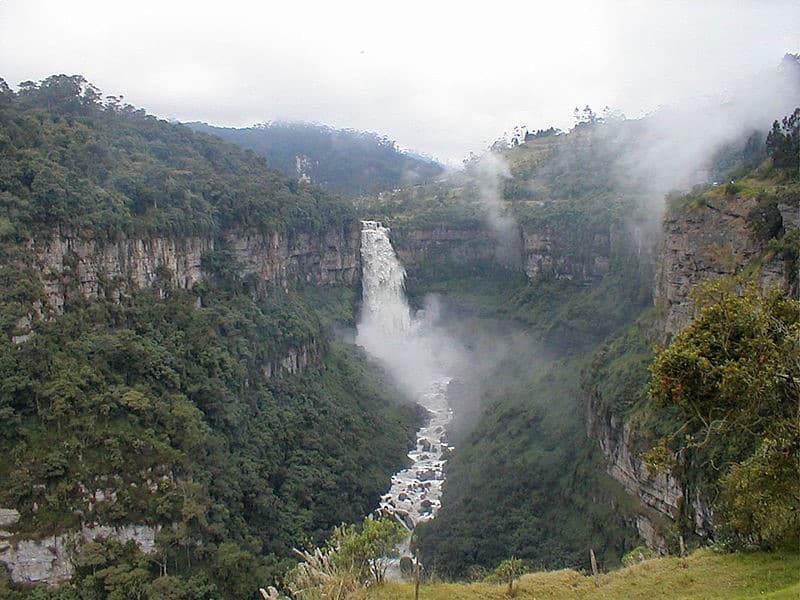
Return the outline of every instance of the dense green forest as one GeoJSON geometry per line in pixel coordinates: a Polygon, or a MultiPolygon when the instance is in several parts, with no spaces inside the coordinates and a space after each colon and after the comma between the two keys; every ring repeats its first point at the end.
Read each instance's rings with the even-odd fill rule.
{"type": "Polygon", "coordinates": [[[312,183],[332,191],[350,195],[359,195],[429,182],[443,173],[443,167],[434,161],[398,149],[395,143],[386,137],[372,133],[305,123],[272,122],[246,128],[213,127],[204,123],[186,123],[193,130],[214,135],[264,157],[272,167],[291,177],[305,177],[312,183]]]}

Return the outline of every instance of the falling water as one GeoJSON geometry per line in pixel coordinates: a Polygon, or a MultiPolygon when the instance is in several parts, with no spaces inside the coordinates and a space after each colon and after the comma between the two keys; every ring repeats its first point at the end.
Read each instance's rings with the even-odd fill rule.
{"type": "Polygon", "coordinates": [[[377,513],[394,516],[412,532],[419,522],[434,517],[440,505],[447,453],[453,448],[447,444],[447,427],[453,415],[446,396],[450,379],[441,363],[430,324],[422,314],[413,317],[404,292],[405,270],[398,260],[389,238],[389,229],[374,221],[362,221],[361,240],[363,303],[356,341],[382,362],[401,384],[414,393],[416,401],[429,411],[430,419],[417,433],[417,445],[408,455],[412,462],[411,466],[394,475],[388,492],[382,496],[377,513]]]}
{"type": "Polygon", "coordinates": [[[405,270],[397,258],[389,238],[389,229],[382,226],[380,222],[372,221],[362,221],[361,244],[363,304],[361,319],[359,326],[359,335],[363,337],[367,332],[395,336],[406,336],[411,328],[410,310],[404,294],[405,270]]]}

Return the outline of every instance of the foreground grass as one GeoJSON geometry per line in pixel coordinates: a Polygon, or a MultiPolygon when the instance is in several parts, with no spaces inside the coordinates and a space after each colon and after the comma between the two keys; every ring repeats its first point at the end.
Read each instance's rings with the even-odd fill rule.
{"type": "MultiPolygon", "coordinates": [[[[724,554],[705,549],[693,553],[685,562],[678,558],[655,559],[599,576],[599,589],[592,578],[571,570],[538,573],[525,575],[515,585],[515,598],[562,599],[641,599],[652,600],[658,598],[692,599],[731,598],[769,598],[775,600],[800,599],[800,553],[779,552],[771,553],[742,553],[724,554]]],[[[420,600],[444,600],[508,598],[506,586],[481,583],[469,584],[433,584],[420,586],[420,600]]],[[[379,600],[405,600],[414,598],[413,584],[389,583],[381,587],[368,590],[364,598],[379,600]]]]}

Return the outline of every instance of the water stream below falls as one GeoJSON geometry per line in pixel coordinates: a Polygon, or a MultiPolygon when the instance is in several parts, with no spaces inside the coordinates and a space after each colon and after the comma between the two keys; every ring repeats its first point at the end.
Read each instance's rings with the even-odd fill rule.
{"type": "Polygon", "coordinates": [[[441,504],[442,487],[445,479],[444,468],[448,453],[452,448],[447,441],[447,427],[452,418],[452,411],[448,403],[447,392],[450,378],[443,377],[432,382],[428,390],[421,395],[419,402],[431,415],[430,419],[417,433],[416,448],[407,454],[412,461],[411,466],[399,472],[392,477],[390,490],[381,498],[379,513],[394,515],[412,531],[420,521],[433,518],[441,504]]]}

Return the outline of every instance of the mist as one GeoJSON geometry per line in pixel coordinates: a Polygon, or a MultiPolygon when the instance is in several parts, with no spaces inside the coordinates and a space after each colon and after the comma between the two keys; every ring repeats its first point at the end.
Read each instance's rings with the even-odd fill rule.
{"type": "Polygon", "coordinates": [[[714,95],[663,107],[642,120],[643,130],[621,156],[618,162],[616,175],[623,185],[626,173],[633,172],[645,183],[644,191],[654,200],[671,190],[684,190],[698,183],[708,183],[712,160],[716,152],[728,145],[742,146],[750,134],[758,133],[762,148],[772,122],[791,112],[800,102],[800,64],[787,57],[777,69],[764,72],[751,79],[739,81],[734,88],[718,92],[714,95]]]}
{"type": "Polygon", "coordinates": [[[0,74],[12,85],[58,73],[82,74],[106,93],[116,95],[161,117],[239,127],[275,120],[319,122],[336,127],[382,132],[406,148],[412,148],[456,165],[470,152],[483,152],[505,129],[526,123],[530,128],[570,127],[574,105],[610,106],[636,118],[663,104],[729,89],[736,78],[769,68],[786,52],[800,49],[800,22],[796,1],[619,2],[499,3],[488,10],[446,0],[432,4],[414,1],[402,7],[349,0],[337,3],[256,3],[233,0],[222,7],[206,2],[140,0],[135,9],[93,0],[65,4],[46,0],[4,0],[0,5],[0,74]]]}
{"type": "Polygon", "coordinates": [[[513,216],[509,211],[503,199],[503,187],[506,181],[512,177],[508,163],[501,155],[492,152],[488,152],[473,161],[467,167],[468,179],[476,189],[478,197],[486,222],[497,240],[496,257],[503,266],[510,268],[519,265],[520,239],[520,233],[519,228],[513,216]]]}

